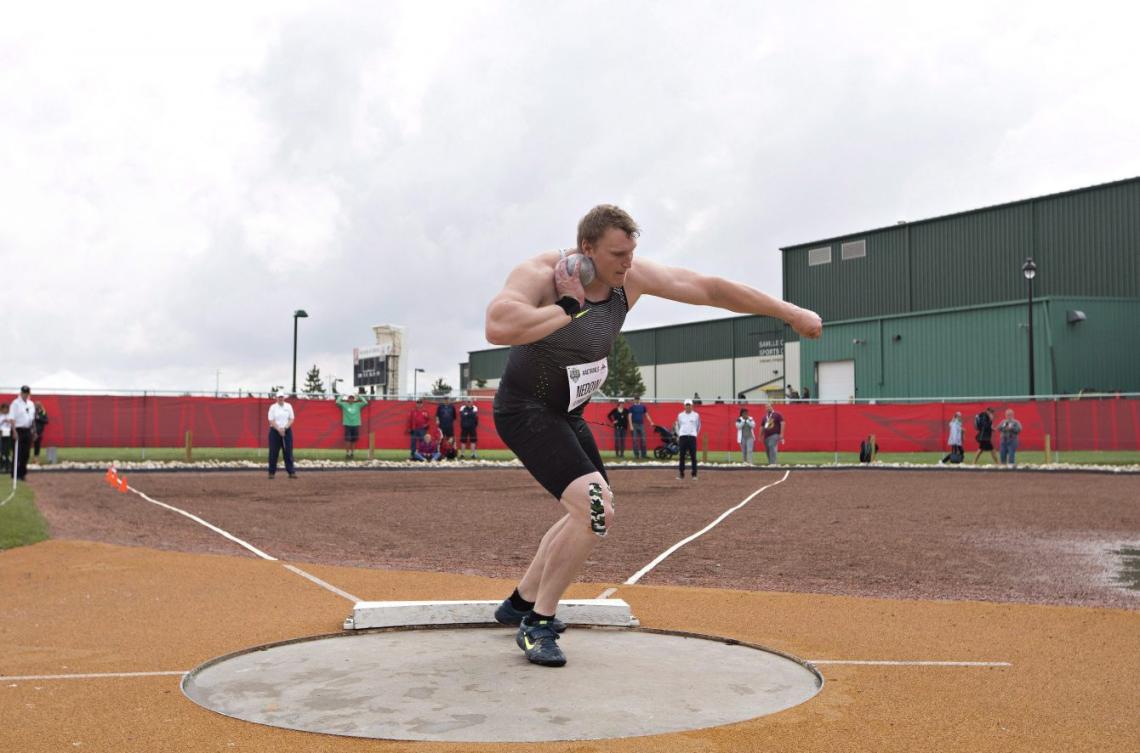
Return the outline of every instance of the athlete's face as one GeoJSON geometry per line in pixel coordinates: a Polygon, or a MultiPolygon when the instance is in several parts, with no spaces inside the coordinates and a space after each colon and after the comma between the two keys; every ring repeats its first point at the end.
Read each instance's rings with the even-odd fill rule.
{"type": "Polygon", "coordinates": [[[620,287],[624,284],[625,276],[631,266],[637,242],[621,229],[611,227],[607,229],[596,244],[584,244],[584,253],[593,260],[596,270],[596,279],[609,287],[620,287]]]}

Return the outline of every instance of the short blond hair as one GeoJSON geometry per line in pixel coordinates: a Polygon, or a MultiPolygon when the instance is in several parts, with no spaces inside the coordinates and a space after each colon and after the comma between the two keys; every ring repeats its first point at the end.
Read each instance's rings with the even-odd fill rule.
{"type": "Polygon", "coordinates": [[[584,250],[584,243],[596,244],[610,227],[616,228],[624,232],[631,238],[638,238],[640,230],[637,224],[627,212],[612,204],[601,204],[590,210],[580,221],[578,225],[577,245],[579,250],[584,250]]]}

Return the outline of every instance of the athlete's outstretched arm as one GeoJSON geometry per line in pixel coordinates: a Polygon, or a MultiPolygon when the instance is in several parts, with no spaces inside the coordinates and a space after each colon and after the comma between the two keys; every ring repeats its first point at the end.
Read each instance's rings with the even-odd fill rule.
{"type": "Polygon", "coordinates": [[[775,317],[788,323],[802,336],[816,338],[820,336],[822,328],[820,317],[814,312],[776,298],[745,284],[717,277],[702,275],[689,270],[664,266],[650,260],[637,258],[628,273],[625,287],[632,306],[640,295],[647,294],[690,304],[712,306],[735,312],[775,317]]]}
{"type": "MultiPolygon", "coordinates": [[[[559,259],[557,252],[542,254],[518,265],[510,274],[503,289],[496,295],[487,308],[485,326],[486,339],[494,345],[517,345],[535,342],[570,323],[571,318],[563,308],[554,304],[560,294],[555,285],[554,268],[559,259]]],[[[582,300],[584,293],[573,296],[582,300]]],[[[579,282],[577,292],[582,290],[579,282]]]]}

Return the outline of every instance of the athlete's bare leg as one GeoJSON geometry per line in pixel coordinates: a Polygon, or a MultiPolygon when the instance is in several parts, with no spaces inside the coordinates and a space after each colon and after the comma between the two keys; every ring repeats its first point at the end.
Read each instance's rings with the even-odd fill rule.
{"type": "Polygon", "coordinates": [[[560,500],[568,514],[554,524],[544,537],[534,558],[519,588],[520,595],[529,601],[532,596],[535,603],[534,610],[540,614],[555,614],[559,600],[578,574],[582,566],[600,539],[593,526],[591,515],[591,485],[596,485],[601,495],[605,528],[612,526],[614,516],[611,490],[599,472],[579,477],[567,487],[560,500]]]}

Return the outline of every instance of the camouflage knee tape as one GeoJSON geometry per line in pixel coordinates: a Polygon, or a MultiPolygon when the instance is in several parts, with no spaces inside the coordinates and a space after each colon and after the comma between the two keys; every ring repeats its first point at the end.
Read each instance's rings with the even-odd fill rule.
{"type": "Polygon", "coordinates": [[[590,501],[590,523],[591,529],[598,537],[605,537],[607,533],[604,508],[602,494],[602,488],[601,484],[591,482],[588,486],[588,494],[590,501]]]}

